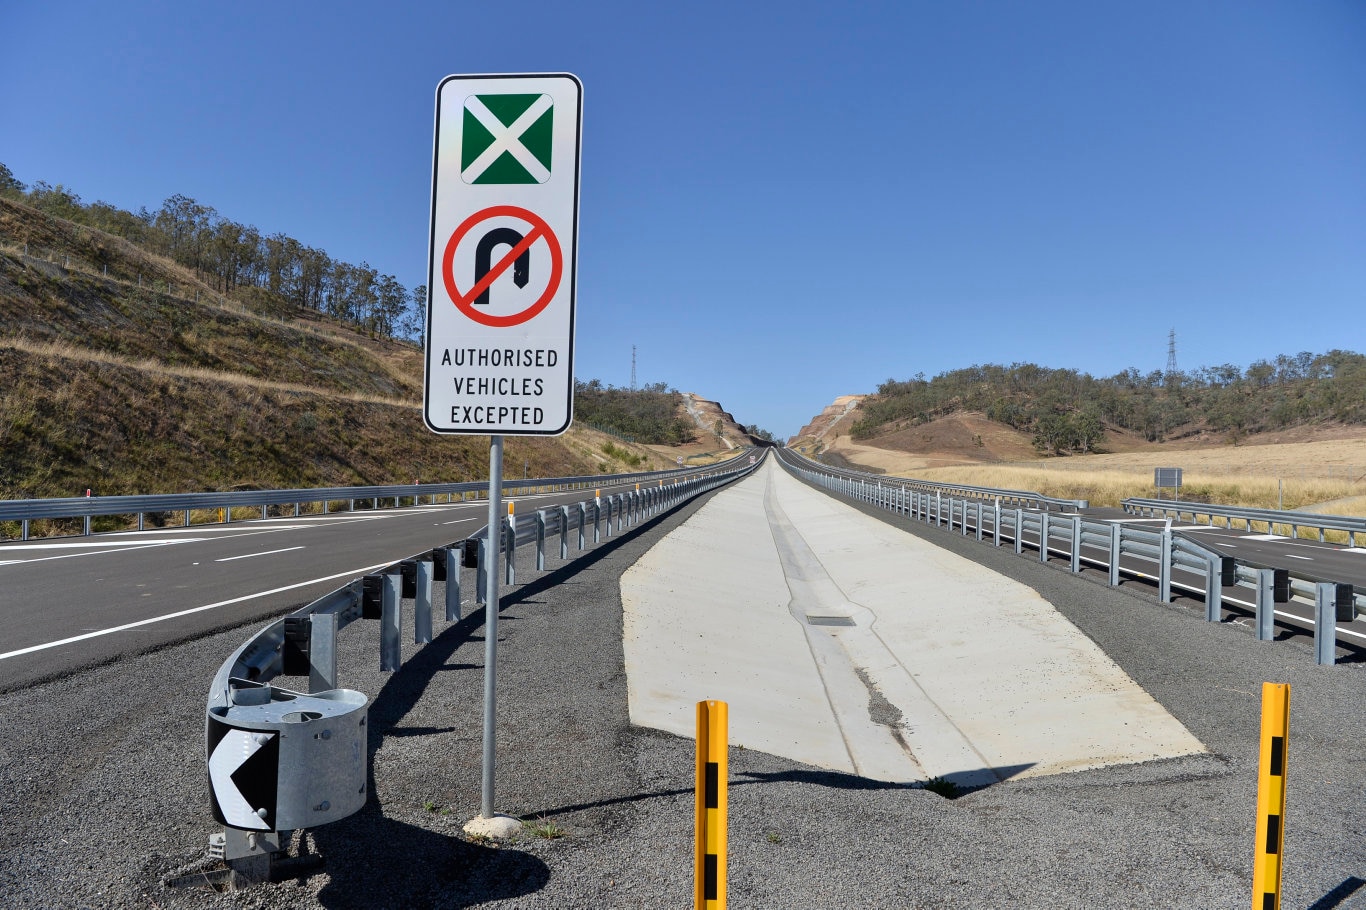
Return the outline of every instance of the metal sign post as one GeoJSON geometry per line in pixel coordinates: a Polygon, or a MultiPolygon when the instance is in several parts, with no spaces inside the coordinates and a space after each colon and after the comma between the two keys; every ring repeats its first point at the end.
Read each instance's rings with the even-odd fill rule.
{"type": "Polygon", "coordinates": [[[503,449],[503,436],[493,435],[490,441],[490,477],[486,566],[485,643],[485,691],[483,721],[483,764],[480,818],[494,819],[496,716],[496,675],[499,602],[499,563],[502,521],[501,513],[502,501],[501,496],[503,449]]]}
{"type": "Polygon", "coordinates": [[[490,435],[489,514],[485,561],[485,679],[483,765],[480,815],[465,830],[491,836],[507,836],[521,826],[515,819],[495,815],[496,667],[504,435],[560,435],[572,424],[575,303],[582,85],[570,74],[522,75],[452,75],[437,85],[429,255],[423,418],[429,429],[440,434],[490,435]]]}

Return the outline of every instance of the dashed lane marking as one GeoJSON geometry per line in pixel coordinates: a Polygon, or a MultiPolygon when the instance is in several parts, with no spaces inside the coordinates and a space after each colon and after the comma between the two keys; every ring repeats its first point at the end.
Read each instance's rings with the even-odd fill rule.
{"type": "Polygon", "coordinates": [[[249,554],[245,554],[217,559],[214,562],[225,562],[276,554],[305,549],[305,546],[298,546],[274,550],[249,554]]]}

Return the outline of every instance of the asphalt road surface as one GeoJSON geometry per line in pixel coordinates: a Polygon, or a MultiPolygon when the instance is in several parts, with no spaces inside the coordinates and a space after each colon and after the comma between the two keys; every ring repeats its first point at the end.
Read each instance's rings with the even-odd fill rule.
{"type": "MultiPolygon", "coordinates": [[[[427,549],[465,539],[487,523],[488,500],[470,502],[280,518],[0,544],[0,691],[66,674],[301,606],[361,575],[427,549]]],[[[540,508],[592,499],[593,490],[505,498],[524,517],[540,508]]],[[[614,489],[604,483],[604,496],[614,489]]]]}

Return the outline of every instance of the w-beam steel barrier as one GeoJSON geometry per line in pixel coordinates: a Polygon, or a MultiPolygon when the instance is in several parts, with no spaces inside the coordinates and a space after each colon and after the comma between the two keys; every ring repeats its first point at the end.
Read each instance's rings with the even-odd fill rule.
{"type": "Polygon", "coordinates": [[[362,693],[339,687],[337,636],[360,618],[378,620],[381,629],[379,662],[381,671],[398,671],[402,660],[402,600],[412,599],[415,645],[433,640],[432,613],[435,582],[444,583],[444,612],[447,623],[461,619],[460,568],[475,568],[479,601],[482,597],[491,540],[497,540],[512,582],[516,548],[535,543],[537,568],[544,568],[545,537],[559,533],[561,559],[569,559],[568,532],[577,529],[578,551],[585,550],[590,519],[596,543],[601,517],[607,516],[607,536],[612,536],[611,515],[633,526],[754,471],[743,455],[706,471],[676,472],[640,489],[604,496],[599,489],[592,499],[569,506],[537,510],[534,521],[505,518],[493,536],[486,526],[470,538],[433,548],[354,580],[264,627],[226,658],[210,686],[206,711],[206,747],[214,816],[226,829],[210,841],[239,883],[268,879],[273,855],[289,843],[289,832],[343,819],[365,805],[369,766],[365,731],[368,698],[362,693]],[[279,676],[299,677],[294,689],[271,684],[279,676]]]}
{"type": "Polygon", "coordinates": [[[1003,538],[1012,541],[1016,555],[1031,549],[1044,564],[1057,557],[1065,558],[1072,573],[1081,573],[1083,564],[1107,570],[1110,586],[1119,586],[1124,576],[1156,585],[1160,603],[1171,603],[1174,588],[1203,598],[1207,622],[1222,622],[1226,589],[1250,588],[1258,639],[1274,639],[1275,605],[1297,597],[1314,607],[1311,618],[1292,617],[1313,626],[1317,663],[1334,664],[1338,639],[1337,623],[1351,621],[1366,604],[1366,596],[1356,593],[1352,585],[1292,578],[1289,571],[1245,564],[1213,551],[1167,527],[1160,530],[1130,527],[1119,522],[1090,519],[1077,510],[1079,501],[1050,499],[1017,490],[1009,497],[994,489],[989,497],[956,497],[910,480],[833,469],[788,450],[780,450],[779,461],[789,471],[828,490],[966,536],[971,528],[977,539],[1001,546],[1003,538]],[[1073,504],[1072,511],[1056,511],[1065,504],[1073,504]]]}
{"type": "Polygon", "coordinates": [[[1149,517],[1169,517],[1179,521],[1189,514],[1191,523],[1202,523],[1198,520],[1203,517],[1207,526],[1216,527],[1216,519],[1222,519],[1224,527],[1232,529],[1237,522],[1247,531],[1253,531],[1264,525],[1267,534],[1276,533],[1278,529],[1287,530],[1291,539],[1299,539],[1301,529],[1316,530],[1319,542],[1325,541],[1327,530],[1345,531],[1348,545],[1355,548],[1358,534],[1366,540],[1366,518],[1320,514],[1316,513],[1215,505],[1165,500],[1130,498],[1121,503],[1126,512],[1149,517]]]}
{"type": "MultiPolygon", "coordinates": [[[[46,520],[83,519],[83,535],[91,535],[93,517],[136,516],[136,528],[143,531],[148,516],[153,516],[162,526],[183,520],[183,526],[190,527],[193,512],[217,514],[222,522],[232,522],[234,510],[249,509],[258,520],[274,517],[299,516],[302,504],[320,504],[324,513],[362,508],[379,509],[391,502],[395,508],[408,499],[412,504],[450,502],[458,495],[462,501],[472,495],[476,500],[488,494],[488,481],[416,484],[126,496],[90,496],[0,501],[0,522],[19,522],[20,539],[30,540],[32,522],[46,520]]],[[[654,472],[514,480],[504,480],[503,488],[506,493],[539,493],[603,487],[604,483],[667,483],[677,478],[693,476],[699,468],[654,472]]]]}

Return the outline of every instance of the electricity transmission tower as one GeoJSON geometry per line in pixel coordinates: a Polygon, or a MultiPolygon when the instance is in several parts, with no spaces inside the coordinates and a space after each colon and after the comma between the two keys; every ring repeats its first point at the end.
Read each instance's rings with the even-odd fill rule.
{"type": "Polygon", "coordinates": [[[1166,376],[1170,379],[1178,374],[1178,369],[1176,351],[1176,337],[1174,327],[1169,332],[1168,356],[1166,370],[1166,376]]]}
{"type": "Polygon", "coordinates": [[[637,391],[636,356],[636,345],[632,344],[632,355],[631,372],[630,387],[632,391],[637,391]]]}

